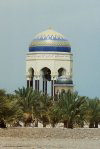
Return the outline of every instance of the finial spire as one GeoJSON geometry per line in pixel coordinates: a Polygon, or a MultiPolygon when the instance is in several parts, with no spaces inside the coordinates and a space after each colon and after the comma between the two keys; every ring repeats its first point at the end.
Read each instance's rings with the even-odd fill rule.
{"type": "Polygon", "coordinates": [[[50,30],[54,29],[50,26],[47,28],[50,30]]]}

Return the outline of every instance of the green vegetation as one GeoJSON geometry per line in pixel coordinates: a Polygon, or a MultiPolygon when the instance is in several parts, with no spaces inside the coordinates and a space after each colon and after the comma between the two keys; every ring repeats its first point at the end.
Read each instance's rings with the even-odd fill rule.
{"type": "Polygon", "coordinates": [[[5,128],[6,126],[10,126],[15,127],[20,126],[21,121],[23,123],[25,127],[29,126],[33,123],[35,127],[38,127],[38,122],[42,123],[44,128],[46,125],[51,124],[52,127],[54,127],[59,123],[63,123],[65,128],[84,127],[84,123],[89,125],[90,128],[97,128],[100,123],[100,101],[98,98],[92,99],[83,96],[79,96],[77,92],[73,92],[73,93],[69,91],[66,93],[62,93],[58,99],[56,96],[56,99],[53,98],[43,94],[44,93],[33,91],[33,89],[31,88],[26,88],[24,87],[17,90],[15,90],[15,94],[7,94],[4,90],[0,90],[0,126],[1,128],[5,128]]]}

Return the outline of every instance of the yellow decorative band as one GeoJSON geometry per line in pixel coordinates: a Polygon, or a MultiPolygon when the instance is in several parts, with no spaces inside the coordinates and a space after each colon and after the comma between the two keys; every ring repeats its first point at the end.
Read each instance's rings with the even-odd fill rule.
{"type": "Polygon", "coordinates": [[[61,42],[47,41],[39,41],[35,42],[33,41],[31,45],[32,46],[65,46],[70,47],[70,46],[69,42],[61,42]]]}

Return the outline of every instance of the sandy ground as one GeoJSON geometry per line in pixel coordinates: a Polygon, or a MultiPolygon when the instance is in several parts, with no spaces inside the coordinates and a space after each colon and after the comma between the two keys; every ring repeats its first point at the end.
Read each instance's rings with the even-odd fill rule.
{"type": "Polygon", "coordinates": [[[53,128],[9,128],[7,129],[0,129],[0,149],[100,149],[100,128],[98,129],[87,129],[89,128],[83,129],[78,129],[69,130],[71,129],[53,128]]]}

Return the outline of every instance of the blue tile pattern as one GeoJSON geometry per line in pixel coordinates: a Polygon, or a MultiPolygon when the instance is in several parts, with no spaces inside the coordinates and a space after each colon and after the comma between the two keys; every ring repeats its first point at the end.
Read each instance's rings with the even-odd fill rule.
{"type": "Polygon", "coordinates": [[[43,52],[47,51],[45,52],[51,52],[49,51],[56,52],[71,52],[71,47],[68,41],[63,35],[59,33],[54,31],[55,30],[49,29],[36,35],[29,48],[29,52],[43,51],[43,52]]]}
{"type": "Polygon", "coordinates": [[[40,52],[38,51],[43,52],[41,51],[46,52],[71,52],[71,48],[69,47],[59,47],[45,46],[39,46],[35,47],[31,47],[29,48],[29,52],[35,52],[37,51],[40,52]]]}

